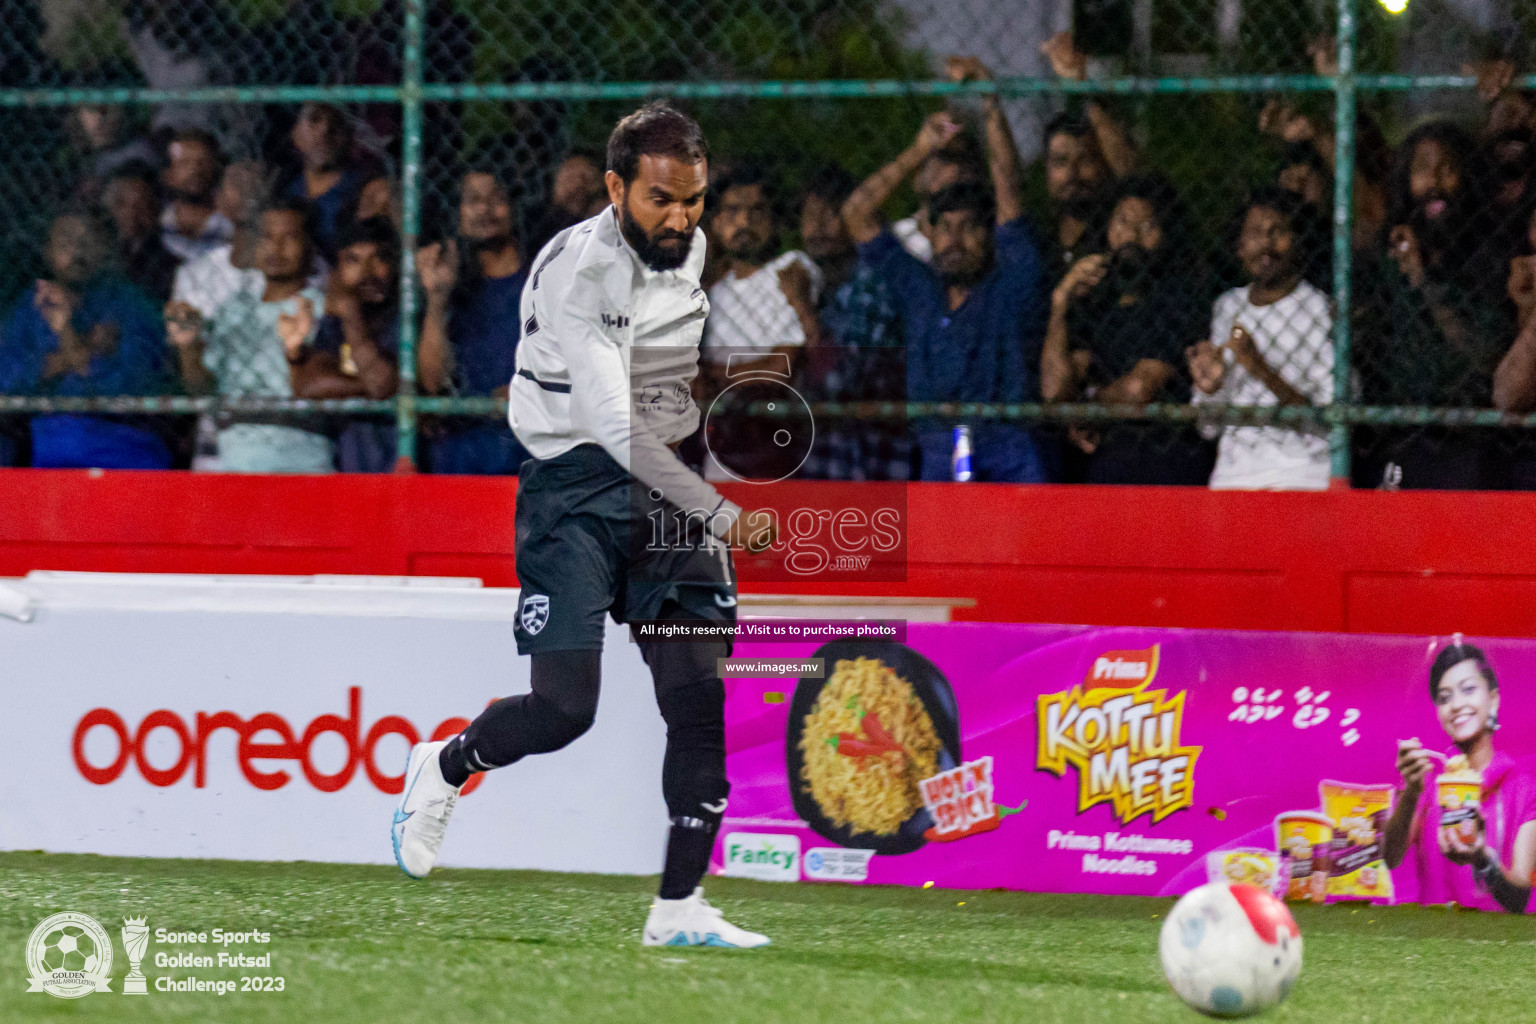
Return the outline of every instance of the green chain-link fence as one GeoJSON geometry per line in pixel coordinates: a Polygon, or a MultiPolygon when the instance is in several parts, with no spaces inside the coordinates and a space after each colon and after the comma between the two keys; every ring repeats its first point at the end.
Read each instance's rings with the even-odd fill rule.
{"type": "MultiPolygon", "coordinates": [[[[954,161],[986,180],[986,99],[998,96],[1024,167],[1020,188],[1033,219],[1048,292],[1085,256],[1101,255],[1104,271],[1063,301],[1064,382],[1050,392],[1040,347],[1029,349],[1023,391],[943,395],[922,402],[812,380],[818,420],[863,430],[882,422],[1023,422],[1067,455],[1054,477],[1110,479],[1105,450],[1176,475],[1244,448],[1315,463],[1322,449],[1332,478],[1432,486],[1522,486],[1536,396],[1536,355],[1524,358],[1524,312],[1532,307],[1533,78],[1522,77],[1529,4],[1414,0],[1399,14],[1373,0],[1031,0],[1008,6],[965,0],[602,1],[576,5],[544,0],[0,0],[0,240],[0,294],[9,312],[0,351],[0,407],[19,458],[39,443],[35,418],[94,414],[156,435],[181,462],[193,458],[198,418],[340,438],[351,424],[370,427],[374,469],[381,437],[406,465],[447,432],[505,415],[501,399],[434,363],[419,388],[417,353],[430,303],[417,283],[417,248],[465,236],[466,177],[488,169],[509,197],[527,263],[536,244],[585,203],[613,120],[649,97],[669,96],[703,123],[719,167],[768,169],[781,248],[801,237],[800,200],[833,170],[860,181],[903,152],[927,115],[942,109],[976,141],[954,161]],[[188,291],[138,245],[155,233],[184,245],[180,269],[233,237],[224,276],[247,271],[260,196],[315,198],[330,223],[308,225],[334,275],[345,222],[375,213],[399,228],[389,325],[369,325],[398,349],[398,378],[351,363],[345,326],[332,330],[348,385],[296,386],[271,339],[292,332],[306,294],[317,323],[332,306],[317,291],[243,310],[267,350],[231,326],[217,342],[217,304],[200,309],[205,380],[165,340],[158,307],[188,291]],[[1317,292],[1264,303],[1229,291],[1256,277],[1240,250],[1247,197],[1269,185],[1299,197],[1283,214],[1298,245],[1295,269],[1317,292]],[[69,279],[68,252],[91,251],[92,232],[59,222],[89,214],[109,224],[121,271],[150,301],[35,285],[69,279]],[[1052,176],[1052,128],[1095,149],[1104,174],[1079,198],[1052,176]],[[139,343],[163,365],[92,376],[85,368],[103,352],[121,364],[139,343]],[[947,53],[975,54],[991,70],[954,80],[940,71],[947,53]],[[306,129],[311,148],[335,144],[340,183],[296,141],[306,129]],[[55,321],[71,328],[73,354],[41,351],[55,321]],[[195,167],[202,131],[229,189],[195,167]],[[1235,323],[1254,334],[1258,359],[1224,333],[1235,323]],[[1160,237],[1124,220],[1142,209],[1160,237]],[[205,210],[228,221],[223,233],[206,231],[205,210]],[[1062,226],[1080,206],[1080,241],[1062,226]],[[1409,132],[1442,117],[1463,126],[1409,132]],[[150,346],[132,328],[163,332],[150,346]]],[[[883,210],[931,217],[921,180],[900,186],[883,210]]],[[[899,345],[906,326],[895,316],[886,343],[899,345]]]]}

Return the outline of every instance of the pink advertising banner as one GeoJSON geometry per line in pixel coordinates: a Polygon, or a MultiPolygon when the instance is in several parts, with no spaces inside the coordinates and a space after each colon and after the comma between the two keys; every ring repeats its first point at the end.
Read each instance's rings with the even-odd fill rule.
{"type": "Polygon", "coordinates": [[[733,788],[711,870],[761,879],[1170,896],[1217,878],[1254,882],[1294,900],[1455,903],[1490,910],[1509,909],[1536,864],[1536,641],[1468,638],[1449,655],[1452,638],[946,623],[909,625],[904,642],[853,638],[824,644],[737,641],[735,658],[804,659],[801,676],[727,678],[727,765],[733,788]],[[1404,799],[1398,744],[1415,739],[1423,781],[1404,799]]]}

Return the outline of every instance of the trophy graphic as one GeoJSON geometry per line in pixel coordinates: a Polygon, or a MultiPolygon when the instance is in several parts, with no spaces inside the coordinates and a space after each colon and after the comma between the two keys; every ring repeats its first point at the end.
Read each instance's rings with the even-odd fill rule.
{"type": "Polygon", "coordinates": [[[147,986],[146,979],[140,968],[149,940],[149,930],[144,917],[137,918],[125,918],[121,934],[125,951],[130,962],[130,969],[123,983],[122,994],[147,994],[147,986]]]}

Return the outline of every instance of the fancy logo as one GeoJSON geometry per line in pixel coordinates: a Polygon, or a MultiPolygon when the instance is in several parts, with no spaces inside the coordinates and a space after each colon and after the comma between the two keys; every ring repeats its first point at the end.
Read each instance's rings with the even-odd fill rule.
{"type": "Polygon", "coordinates": [[[1039,696],[1037,706],[1037,768],[1063,778],[1069,765],[1077,770],[1079,781],[1078,813],[1102,803],[1108,803],[1123,824],[1149,813],[1155,822],[1193,804],[1194,769],[1201,747],[1181,745],[1180,735],[1186,694],[1182,690],[1170,698],[1165,690],[1150,688],[1158,668],[1159,645],[1140,651],[1109,651],[1096,659],[1084,682],[1067,691],[1039,696]]]}
{"type": "Polygon", "coordinates": [[[734,832],[724,836],[723,845],[725,854],[724,875],[751,878],[764,881],[799,881],[799,838],[793,835],[734,832]]]}

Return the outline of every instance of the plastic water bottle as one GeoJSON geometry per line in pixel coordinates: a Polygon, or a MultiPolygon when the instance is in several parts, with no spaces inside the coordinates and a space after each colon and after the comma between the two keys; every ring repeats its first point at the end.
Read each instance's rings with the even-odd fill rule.
{"type": "Polygon", "coordinates": [[[957,482],[968,482],[973,479],[972,462],[973,447],[971,427],[965,425],[959,425],[953,428],[952,437],[953,444],[952,459],[952,479],[957,482]]]}
{"type": "Polygon", "coordinates": [[[219,472],[222,468],[219,450],[217,424],[213,415],[205,413],[198,417],[194,454],[191,467],[194,471],[205,472],[219,472]]]}

